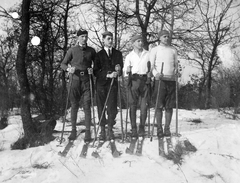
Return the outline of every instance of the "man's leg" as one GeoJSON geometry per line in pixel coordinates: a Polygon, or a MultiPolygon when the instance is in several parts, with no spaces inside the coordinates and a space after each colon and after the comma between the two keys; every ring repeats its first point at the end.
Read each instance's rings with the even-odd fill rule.
{"type": "Polygon", "coordinates": [[[176,83],[173,81],[168,81],[166,82],[166,86],[167,94],[165,100],[166,100],[165,111],[166,109],[165,114],[165,120],[164,135],[166,136],[170,136],[171,134],[170,130],[170,126],[172,118],[173,112],[173,108],[175,107],[176,101],[176,96],[175,98],[176,94],[175,92],[176,88],[176,83]]]}
{"type": "Polygon", "coordinates": [[[77,115],[79,107],[78,102],[76,103],[77,102],[72,102],[71,105],[71,118],[72,130],[70,136],[67,138],[70,140],[75,140],[76,138],[76,125],[77,115]]]}
{"type": "Polygon", "coordinates": [[[157,108],[156,113],[157,128],[157,136],[161,138],[162,137],[164,136],[163,131],[162,124],[162,120],[163,112],[162,108],[157,108]]]}
{"type": "Polygon", "coordinates": [[[80,89],[80,84],[79,82],[81,81],[77,80],[72,80],[72,84],[70,92],[71,111],[71,116],[72,130],[70,136],[68,137],[70,141],[71,140],[75,140],[76,138],[76,125],[77,115],[79,107],[80,94],[79,87],[80,89]]]}
{"type": "Polygon", "coordinates": [[[148,97],[149,93],[148,88],[146,84],[146,81],[144,80],[140,80],[140,86],[139,88],[140,92],[139,94],[141,98],[140,105],[140,122],[138,135],[143,137],[145,134],[145,125],[147,117],[147,113],[148,103],[151,101],[148,101],[149,95],[148,97]]]}
{"type": "Polygon", "coordinates": [[[91,97],[90,88],[87,86],[91,86],[89,85],[89,81],[84,81],[82,85],[83,90],[81,91],[85,92],[83,94],[83,108],[85,116],[85,125],[86,129],[85,134],[84,141],[87,142],[91,141],[91,130],[90,132],[91,128],[91,97]]]}
{"type": "Polygon", "coordinates": [[[117,104],[116,100],[117,102],[118,92],[117,85],[114,84],[112,87],[107,103],[107,109],[108,121],[107,119],[108,125],[108,135],[109,139],[114,139],[113,125],[114,126],[116,124],[115,119],[117,115],[117,104]]]}
{"type": "Polygon", "coordinates": [[[136,117],[137,106],[136,105],[132,105],[131,107],[130,105],[130,110],[129,110],[131,125],[132,132],[131,136],[133,137],[137,137],[138,136],[137,132],[136,117]]]}
{"type": "MultiPolygon", "coordinates": [[[[96,92],[97,90],[96,95],[97,100],[98,116],[99,120],[100,120],[104,106],[107,94],[106,95],[106,91],[107,91],[105,87],[101,86],[99,87],[98,85],[96,92]]],[[[102,117],[102,121],[101,119],[99,126],[100,124],[100,131],[99,140],[103,141],[106,140],[106,135],[105,128],[106,122],[105,111],[102,117]]]]}
{"type": "Polygon", "coordinates": [[[131,87],[128,92],[129,92],[129,100],[130,108],[129,112],[131,124],[132,133],[131,136],[134,137],[138,137],[137,128],[136,117],[137,109],[138,97],[138,93],[139,81],[135,79],[131,81],[133,82],[132,83],[131,87]]]}
{"type": "Polygon", "coordinates": [[[170,127],[171,122],[172,118],[173,110],[172,108],[170,109],[166,109],[165,114],[165,119],[164,134],[166,136],[171,136],[170,127]]]}

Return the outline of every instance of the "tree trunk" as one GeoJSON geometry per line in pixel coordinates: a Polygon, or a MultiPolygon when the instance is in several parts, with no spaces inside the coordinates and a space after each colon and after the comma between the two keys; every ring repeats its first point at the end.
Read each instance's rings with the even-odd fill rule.
{"type": "Polygon", "coordinates": [[[30,98],[29,100],[30,89],[26,71],[25,61],[25,57],[27,52],[27,46],[29,39],[30,12],[29,11],[31,0],[23,0],[22,3],[22,8],[21,27],[21,31],[19,45],[17,53],[16,66],[17,73],[18,77],[18,81],[20,85],[21,99],[21,116],[23,125],[24,135],[26,137],[31,137],[34,132],[35,132],[34,127],[32,121],[30,110],[30,98]]]}
{"type": "Polygon", "coordinates": [[[206,94],[205,109],[209,109],[211,106],[211,87],[212,75],[211,68],[211,64],[209,64],[208,73],[207,79],[206,94]]]}

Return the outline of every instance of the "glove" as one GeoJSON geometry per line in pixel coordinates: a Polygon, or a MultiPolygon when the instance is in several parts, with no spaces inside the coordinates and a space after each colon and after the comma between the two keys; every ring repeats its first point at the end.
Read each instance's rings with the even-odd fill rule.
{"type": "Polygon", "coordinates": [[[66,70],[68,73],[73,74],[75,71],[75,67],[68,67],[66,70]]]}
{"type": "Polygon", "coordinates": [[[157,73],[155,77],[156,80],[160,80],[163,76],[163,74],[161,73],[157,73]]]}
{"type": "Polygon", "coordinates": [[[87,71],[88,69],[88,74],[91,75],[93,74],[93,68],[88,68],[87,71]]]}
{"type": "Polygon", "coordinates": [[[111,74],[107,74],[107,76],[105,77],[110,78],[115,78],[119,75],[118,74],[116,71],[112,72],[111,74]]]}

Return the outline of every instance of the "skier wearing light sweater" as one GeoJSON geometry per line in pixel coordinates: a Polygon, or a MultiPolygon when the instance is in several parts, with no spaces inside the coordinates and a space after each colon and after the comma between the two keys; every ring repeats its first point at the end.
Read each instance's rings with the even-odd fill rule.
{"type": "Polygon", "coordinates": [[[164,136],[171,136],[170,127],[173,111],[174,106],[175,108],[175,100],[176,80],[176,76],[178,64],[177,57],[177,51],[173,47],[169,45],[169,32],[165,30],[159,31],[159,36],[160,44],[152,49],[150,53],[150,60],[152,68],[151,67],[152,73],[155,79],[155,85],[153,95],[153,101],[157,101],[158,85],[160,84],[159,94],[158,98],[156,111],[157,129],[157,136],[160,138],[164,136]],[[165,123],[164,130],[163,132],[162,124],[163,108],[165,111],[165,123]]]}

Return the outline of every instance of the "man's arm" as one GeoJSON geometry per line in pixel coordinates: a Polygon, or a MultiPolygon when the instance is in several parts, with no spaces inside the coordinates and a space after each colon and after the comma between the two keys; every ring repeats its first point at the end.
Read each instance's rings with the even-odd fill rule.
{"type": "Polygon", "coordinates": [[[71,49],[69,49],[66,54],[64,58],[64,59],[61,64],[61,68],[65,71],[67,70],[68,66],[68,65],[72,59],[72,53],[71,49]]]}
{"type": "Polygon", "coordinates": [[[154,47],[150,52],[149,61],[150,59],[151,67],[151,71],[154,77],[157,73],[158,73],[156,69],[156,50],[154,47]]]}

